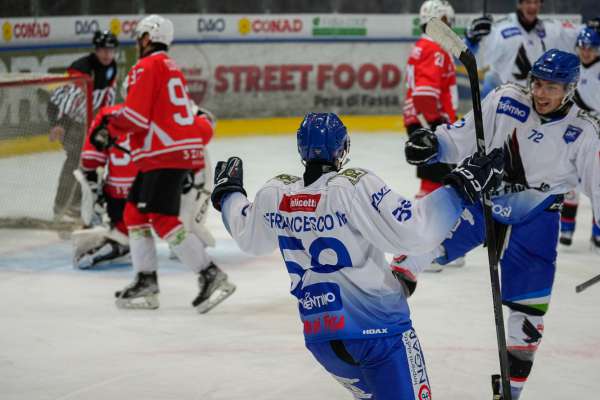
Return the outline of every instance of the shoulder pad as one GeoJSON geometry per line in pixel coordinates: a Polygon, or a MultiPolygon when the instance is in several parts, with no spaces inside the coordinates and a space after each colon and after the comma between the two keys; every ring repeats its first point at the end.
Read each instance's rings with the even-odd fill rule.
{"type": "Polygon", "coordinates": [[[497,87],[494,91],[495,92],[504,91],[502,90],[511,91],[509,90],[515,91],[520,94],[525,96],[529,96],[529,92],[526,87],[516,83],[507,83],[497,87]]]}
{"type": "Polygon", "coordinates": [[[595,112],[591,112],[581,109],[580,109],[577,114],[577,118],[579,118],[590,123],[595,131],[595,132],[600,138],[600,116],[595,112]]]}
{"type": "Polygon", "coordinates": [[[354,185],[356,185],[362,177],[368,174],[368,171],[358,168],[350,168],[343,170],[333,177],[330,179],[334,179],[338,177],[343,177],[347,179],[354,185]]]}
{"type": "Polygon", "coordinates": [[[301,178],[296,176],[285,174],[281,174],[274,177],[273,180],[276,180],[282,182],[286,185],[288,185],[292,184],[301,180],[301,178]]]}

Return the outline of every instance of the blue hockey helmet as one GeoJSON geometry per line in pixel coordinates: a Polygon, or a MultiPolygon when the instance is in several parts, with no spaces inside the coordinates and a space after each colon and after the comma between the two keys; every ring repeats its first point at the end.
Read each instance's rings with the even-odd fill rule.
{"type": "Polygon", "coordinates": [[[346,128],[338,116],[334,113],[308,113],[304,118],[297,132],[297,141],[299,154],[304,162],[313,161],[315,160],[333,164],[339,169],[348,153],[350,144],[350,139],[346,128]]]}
{"type": "Polygon", "coordinates": [[[594,28],[588,27],[584,27],[579,33],[577,37],[576,44],[577,47],[590,48],[600,48],[600,35],[594,28]]]}
{"type": "Polygon", "coordinates": [[[550,49],[543,54],[534,64],[531,71],[531,76],[538,79],[566,84],[576,84],[579,78],[580,70],[580,65],[579,58],[574,54],[556,49],[550,49]]]}

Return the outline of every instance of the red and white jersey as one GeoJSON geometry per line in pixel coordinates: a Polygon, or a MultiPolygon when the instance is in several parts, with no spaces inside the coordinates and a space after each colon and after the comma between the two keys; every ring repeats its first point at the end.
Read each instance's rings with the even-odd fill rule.
{"type": "Polygon", "coordinates": [[[458,105],[458,93],[456,85],[456,76],[454,63],[452,58],[441,46],[426,35],[422,35],[415,44],[408,59],[406,71],[406,83],[407,89],[403,112],[405,126],[419,123],[417,115],[422,114],[428,122],[444,119],[449,122],[454,122],[456,118],[456,112],[458,105]]]}
{"type": "Polygon", "coordinates": [[[207,130],[212,137],[212,127],[208,121],[195,116],[188,95],[188,87],[183,74],[172,59],[163,50],[141,58],[128,74],[128,92],[124,107],[109,123],[120,132],[131,132],[132,159],[142,172],[160,169],[198,169],[204,167],[203,152],[207,130]]]}
{"type": "MultiPolygon", "coordinates": [[[[131,156],[125,152],[113,146],[102,152],[98,151],[91,143],[89,139],[91,132],[101,123],[102,119],[105,115],[114,115],[122,109],[124,105],[120,104],[115,106],[103,107],[101,108],[93,121],[84,144],[81,157],[81,168],[85,171],[90,171],[95,170],[99,167],[104,167],[106,170],[104,189],[105,194],[113,198],[127,198],[130,188],[137,174],[138,170],[132,161],[131,156]]],[[[130,135],[126,133],[122,134],[117,133],[114,127],[109,127],[110,134],[117,139],[117,144],[126,149],[130,149],[130,135]]]]}

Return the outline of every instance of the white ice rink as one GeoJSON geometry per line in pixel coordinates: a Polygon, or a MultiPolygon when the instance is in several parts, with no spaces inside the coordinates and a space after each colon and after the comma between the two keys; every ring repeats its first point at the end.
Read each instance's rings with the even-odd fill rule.
{"type": "MultiPolygon", "coordinates": [[[[239,287],[232,297],[205,316],[196,314],[189,304],[197,290],[193,274],[177,262],[168,260],[166,244],[159,248],[160,266],[161,307],[158,311],[119,310],[114,307],[113,292],[129,283],[133,275],[129,266],[118,266],[95,271],[74,271],[70,264],[71,244],[50,232],[0,231],[0,400],[126,400],[135,399],[202,400],[267,399],[271,400],[352,399],[314,360],[303,345],[302,329],[293,298],[288,294],[289,278],[278,253],[265,257],[251,257],[240,252],[223,227],[218,214],[212,211],[207,224],[217,238],[217,247],[208,251],[239,287]]],[[[491,399],[490,374],[498,371],[498,366],[486,253],[480,249],[470,254],[466,268],[447,270],[438,274],[423,274],[411,302],[414,324],[424,348],[434,399],[467,400],[491,399]]],[[[575,244],[569,252],[561,252],[551,306],[546,318],[544,338],[522,400],[600,399],[600,284],[576,295],[573,287],[600,272],[600,257],[589,252],[591,213],[587,198],[581,206],[575,244]]],[[[246,188],[251,197],[263,182],[279,173],[302,174],[294,136],[216,140],[210,147],[212,162],[235,154],[245,161],[246,188]]],[[[372,169],[402,194],[413,196],[418,186],[413,170],[404,163],[402,136],[391,134],[353,134],[350,165],[372,169]]],[[[45,192],[43,201],[51,202],[54,194],[45,192]]]]}

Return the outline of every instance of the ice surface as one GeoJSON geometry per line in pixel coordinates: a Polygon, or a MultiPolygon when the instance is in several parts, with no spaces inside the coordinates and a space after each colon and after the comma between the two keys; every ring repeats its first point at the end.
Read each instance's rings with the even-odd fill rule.
{"type": "MultiPolygon", "coordinates": [[[[177,262],[169,260],[166,244],[159,246],[161,307],[158,311],[119,310],[114,307],[113,292],[130,282],[131,267],[115,266],[98,271],[74,271],[70,265],[70,243],[49,232],[0,230],[0,400],[59,399],[97,400],[162,399],[232,400],[237,399],[352,399],[305,351],[295,302],[288,292],[289,280],[278,252],[266,257],[251,257],[240,252],[224,230],[218,214],[212,211],[207,222],[217,239],[217,246],[209,252],[239,287],[235,294],[207,315],[197,315],[189,304],[196,293],[195,280],[191,272],[177,262]]],[[[423,276],[411,301],[414,323],[425,352],[434,399],[478,400],[490,398],[489,375],[498,371],[486,252],[481,249],[469,254],[466,267],[423,276]]],[[[600,258],[587,251],[591,219],[589,202],[583,201],[573,248],[560,254],[553,299],[546,321],[545,336],[522,400],[597,398],[600,392],[600,285],[575,295],[574,286],[600,272],[600,258]]],[[[250,197],[269,178],[280,173],[301,174],[302,168],[297,156],[294,136],[218,139],[210,147],[212,162],[234,155],[243,157],[246,183],[250,197]]],[[[418,186],[413,169],[404,163],[402,137],[394,134],[353,134],[350,165],[373,169],[398,191],[412,197],[418,186]]]]}

